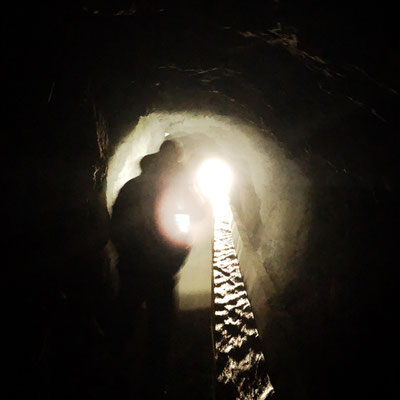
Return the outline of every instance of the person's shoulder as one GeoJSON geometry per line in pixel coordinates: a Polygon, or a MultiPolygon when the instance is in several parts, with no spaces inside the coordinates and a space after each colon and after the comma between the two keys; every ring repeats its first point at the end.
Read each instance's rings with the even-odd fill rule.
{"type": "Polygon", "coordinates": [[[130,187],[135,185],[139,183],[140,183],[141,179],[141,176],[139,175],[129,180],[125,183],[123,187],[130,187]]]}
{"type": "Polygon", "coordinates": [[[140,176],[137,177],[133,178],[126,182],[122,187],[119,192],[118,196],[129,194],[138,190],[138,189],[142,184],[143,178],[140,176]]]}

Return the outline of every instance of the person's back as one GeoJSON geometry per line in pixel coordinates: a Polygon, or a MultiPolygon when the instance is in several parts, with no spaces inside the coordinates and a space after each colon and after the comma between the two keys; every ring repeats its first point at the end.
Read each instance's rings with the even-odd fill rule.
{"type": "Polygon", "coordinates": [[[182,265],[189,251],[189,246],[180,246],[170,241],[161,227],[159,211],[162,203],[167,198],[169,193],[174,193],[171,209],[168,210],[168,219],[175,214],[175,201],[179,200],[180,194],[173,186],[182,170],[175,153],[174,145],[165,142],[158,153],[146,156],[141,161],[142,174],[126,183],[120,191],[113,207],[111,222],[111,236],[119,254],[118,268],[120,276],[120,287],[119,302],[122,330],[118,340],[121,342],[126,341],[133,328],[132,322],[142,303],[146,304],[148,324],[147,329],[148,344],[146,365],[152,369],[151,374],[159,374],[158,381],[162,387],[162,375],[165,371],[165,361],[169,345],[170,327],[174,306],[173,297],[174,277],[182,265]]]}
{"type": "Polygon", "coordinates": [[[144,181],[140,176],[127,182],[121,189],[115,202],[112,210],[111,223],[111,238],[120,255],[129,255],[141,250],[141,240],[143,237],[141,233],[144,229],[144,221],[141,209],[142,205],[141,194],[144,188],[144,181]]]}
{"type": "Polygon", "coordinates": [[[111,222],[111,236],[121,258],[141,259],[156,269],[174,274],[179,270],[189,250],[188,243],[183,244],[171,239],[163,228],[167,225],[171,226],[175,223],[174,219],[183,195],[185,185],[182,166],[165,151],[143,157],[141,161],[142,174],[126,183],[122,188],[113,207],[111,222]],[[168,209],[165,211],[165,205],[168,201],[168,209]]]}

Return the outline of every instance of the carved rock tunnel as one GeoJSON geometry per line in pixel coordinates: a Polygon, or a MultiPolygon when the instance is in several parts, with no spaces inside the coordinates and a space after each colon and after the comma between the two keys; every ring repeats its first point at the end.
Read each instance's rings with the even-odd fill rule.
{"type": "MultiPolygon", "coordinates": [[[[131,14],[125,18],[64,20],[49,17],[49,24],[34,25],[34,17],[14,26],[26,34],[11,50],[16,75],[10,112],[15,122],[4,165],[10,202],[5,217],[10,234],[9,293],[15,353],[11,369],[16,371],[13,386],[15,397],[121,399],[130,395],[129,386],[134,380],[126,364],[116,362],[110,351],[108,323],[118,285],[109,243],[109,211],[122,184],[139,173],[138,160],[145,155],[156,151],[167,133],[181,141],[188,156],[216,154],[230,164],[236,179],[231,194],[233,244],[260,337],[260,344],[277,399],[389,398],[397,389],[394,369],[386,367],[398,341],[393,326],[398,277],[396,231],[396,158],[398,123],[398,87],[383,74],[372,77],[361,56],[345,63],[332,49],[344,48],[337,36],[337,20],[333,21],[329,43],[320,33],[304,42],[300,32],[309,29],[301,18],[287,24],[274,13],[283,1],[263,8],[230,6],[212,17],[190,9],[131,14]]],[[[178,382],[183,398],[206,398],[213,381],[210,323],[211,247],[209,230],[189,257],[207,267],[187,264],[174,291],[179,307],[174,342],[176,368],[170,368],[172,382],[178,382]]],[[[375,73],[386,72],[384,63],[375,63],[374,42],[368,48],[375,73]]],[[[136,352],[146,332],[139,332],[130,344],[136,352]]],[[[346,9],[337,6],[337,2],[330,2],[332,11],[346,9]]],[[[145,324],[144,310],[136,323],[145,324]]],[[[309,24],[310,33],[322,27],[309,24]]],[[[286,9],[288,21],[294,16],[286,9]]]]}
{"type": "MultiPolygon", "coordinates": [[[[195,169],[205,159],[216,156],[226,161],[233,171],[234,183],[231,193],[231,206],[233,214],[233,232],[245,286],[241,289],[236,285],[230,289],[230,295],[248,301],[246,294],[240,294],[245,287],[254,304],[253,312],[258,320],[262,339],[266,339],[269,313],[268,300],[275,295],[274,285],[263,263],[274,264],[275,270],[269,269],[275,277],[281,276],[281,285],[285,275],[280,269],[289,265],[295,254],[300,254],[306,245],[308,225],[310,218],[310,205],[307,199],[310,183],[296,163],[289,159],[282,148],[264,132],[260,132],[256,127],[234,118],[192,111],[188,112],[156,112],[140,118],[134,130],[121,141],[109,163],[107,179],[107,203],[110,210],[120,188],[130,179],[140,174],[139,161],[147,154],[156,152],[165,138],[179,140],[183,147],[185,158],[189,160],[188,167],[195,169]],[[282,264],[276,265],[280,259],[282,264]]],[[[218,294],[218,305],[224,304],[224,296],[229,297],[227,288],[213,288],[212,283],[222,279],[217,275],[226,273],[216,265],[214,275],[216,280],[212,280],[211,257],[215,247],[224,247],[218,239],[212,247],[210,227],[206,225],[202,230],[179,276],[175,292],[178,315],[189,313],[194,321],[196,311],[210,314],[208,318],[191,331],[189,343],[196,337],[215,336],[225,332],[224,321],[232,320],[232,316],[220,317],[212,299],[218,294]],[[215,318],[218,329],[213,335],[215,318]]],[[[230,386],[230,397],[247,399],[254,398],[265,399],[272,391],[268,376],[256,371],[253,377],[250,372],[251,367],[240,367],[249,356],[257,357],[254,346],[263,357],[261,343],[250,345],[252,330],[258,335],[255,323],[248,320],[247,325],[242,322],[242,331],[219,341],[237,342],[244,353],[239,360],[226,359],[215,373],[230,386]],[[224,364],[237,362],[236,369],[224,364]],[[245,352],[243,342],[248,342],[249,350],[245,352]],[[232,375],[239,374],[240,378],[232,379],[232,375]],[[243,379],[249,381],[245,385],[243,379]]],[[[196,382],[198,398],[209,397],[213,379],[203,383],[196,382]]],[[[202,358],[198,350],[191,353],[186,350],[186,363],[189,358],[202,358]]],[[[198,365],[196,369],[212,370],[212,361],[198,365]]],[[[182,348],[187,339],[180,336],[177,340],[182,348]]],[[[221,345],[218,341],[212,344],[215,354],[221,345]]],[[[228,281],[242,279],[233,272],[228,281]]],[[[175,377],[174,382],[185,381],[181,376],[175,377]]],[[[221,237],[222,232],[219,227],[214,235],[221,237]]],[[[183,357],[178,368],[183,369],[185,361],[183,357]]],[[[216,217],[215,225],[222,222],[216,217]]],[[[183,330],[177,325],[175,332],[183,330]]],[[[234,307],[228,304],[227,312],[234,307]]],[[[211,357],[210,345],[207,357],[211,357]]],[[[259,370],[266,369],[265,364],[259,370]]],[[[207,351],[203,346],[200,351],[207,351]]]]}

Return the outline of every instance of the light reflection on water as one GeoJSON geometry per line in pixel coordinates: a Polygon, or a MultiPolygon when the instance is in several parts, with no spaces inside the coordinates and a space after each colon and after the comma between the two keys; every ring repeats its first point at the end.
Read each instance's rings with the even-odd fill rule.
{"type": "Polygon", "coordinates": [[[219,383],[225,386],[230,393],[234,393],[235,399],[246,400],[264,400],[273,394],[274,390],[266,370],[266,365],[252,311],[242,279],[232,237],[229,220],[221,218],[215,221],[213,271],[214,281],[215,333],[215,348],[217,372],[217,379],[219,383]]]}

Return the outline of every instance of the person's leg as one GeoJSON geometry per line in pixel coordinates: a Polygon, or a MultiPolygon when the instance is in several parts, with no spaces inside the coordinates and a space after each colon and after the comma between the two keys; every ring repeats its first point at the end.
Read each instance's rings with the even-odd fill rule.
{"type": "Polygon", "coordinates": [[[166,380],[168,369],[168,357],[170,348],[172,320],[174,312],[174,305],[173,294],[174,280],[169,276],[159,276],[154,278],[151,292],[147,298],[148,322],[147,379],[152,388],[152,393],[149,393],[149,398],[152,396],[162,396],[166,386],[166,380]]]}
{"type": "Polygon", "coordinates": [[[133,336],[133,331],[139,310],[141,305],[145,299],[146,288],[145,287],[145,281],[137,260],[132,257],[120,256],[120,261],[118,265],[119,273],[119,292],[115,302],[114,314],[113,318],[114,324],[113,331],[114,329],[114,340],[115,349],[119,349],[122,353],[129,339],[133,336]]]}
{"type": "Polygon", "coordinates": [[[148,284],[148,278],[139,257],[120,257],[119,269],[120,279],[119,292],[115,303],[113,320],[112,341],[111,348],[115,365],[114,369],[116,385],[119,389],[124,398],[134,398],[140,400],[147,398],[147,386],[142,384],[146,379],[146,368],[147,326],[147,310],[144,309],[143,304],[149,291],[148,284]]]}

